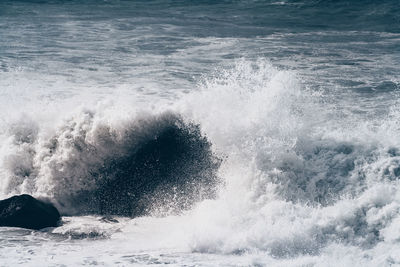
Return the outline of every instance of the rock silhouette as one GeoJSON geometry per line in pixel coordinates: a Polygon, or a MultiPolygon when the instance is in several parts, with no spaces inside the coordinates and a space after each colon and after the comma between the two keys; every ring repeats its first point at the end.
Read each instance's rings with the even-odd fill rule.
{"type": "Polygon", "coordinates": [[[52,204],[48,203],[38,200],[33,197],[29,195],[24,194],[22,195],[16,196],[0,201],[0,226],[17,227],[39,230],[40,229],[48,227],[57,227],[60,220],[60,215],[58,211],[52,204]]]}

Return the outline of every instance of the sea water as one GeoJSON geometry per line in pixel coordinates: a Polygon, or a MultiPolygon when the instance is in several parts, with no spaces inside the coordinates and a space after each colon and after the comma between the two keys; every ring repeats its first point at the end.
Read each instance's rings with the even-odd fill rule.
{"type": "MultiPolygon", "coordinates": [[[[400,266],[400,2],[396,0],[373,1],[285,0],[190,1],[54,0],[19,1],[3,0],[0,4],[0,198],[25,193],[52,201],[64,216],[59,227],[36,231],[14,228],[0,228],[0,266],[65,266],[88,265],[124,266],[163,265],[186,266],[400,266]],[[119,159],[141,147],[171,125],[177,128],[195,124],[201,136],[192,141],[202,140],[208,144],[216,163],[207,167],[188,160],[194,169],[205,168],[202,179],[190,179],[193,186],[177,185],[174,177],[186,178],[193,175],[189,168],[166,167],[171,173],[163,184],[164,191],[145,191],[150,200],[139,217],[119,216],[103,217],[82,194],[91,194],[110,180],[110,165],[120,173],[125,173],[119,159]],[[170,117],[183,121],[181,127],[170,117]]],[[[141,173],[140,178],[144,185],[151,185],[155,176],[141,173]]],[[[187,143],[187,139],[178,139],[178,144],[187,143]]],[[[108,204],[118,206],[124,203],[118,202],[108,204]]]]}

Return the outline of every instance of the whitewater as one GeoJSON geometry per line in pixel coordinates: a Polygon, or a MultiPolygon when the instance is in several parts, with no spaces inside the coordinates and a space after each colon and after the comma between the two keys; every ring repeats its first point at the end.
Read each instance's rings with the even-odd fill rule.
{"type": "Polygon", "coordinates": [[[1,1],[0,10],[0,199],[24,193],[52,202],[63,216],[61,226],[38,231],[7,227],[0,228],[0,266],[75,266],[82,265],[127,266],[161,265],[180,266],[400,266],[400,23],[398,1],[220,1],[55,1],[1,1]]]}

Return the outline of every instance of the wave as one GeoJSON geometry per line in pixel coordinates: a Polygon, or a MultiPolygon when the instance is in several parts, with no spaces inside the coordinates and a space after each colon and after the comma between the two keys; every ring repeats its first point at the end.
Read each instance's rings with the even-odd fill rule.
{"type": "Polygon", "coordinates": [[[193,110],[192,115],[200,124],[214,145],[229,155],[220,168],[226,185],[218,200],[201,203],[187,219],[189,224],[195,224],[194,220],[202,221],[192,230],[194,237],[189,244],[194,251],[238,254],[265,251],[273,257],[288,258],[302,255],[319,256],[338,244],[363,250],[373,249],[371,254],[378,253],[380,248],[393,245],[397,237],[396,230],[398,226],[399,149],[400,145],[398,140],[399,130],[398,120],[400,113],[396,104],[380,117],[367,118],[361,114],[347,113],[346,109],[340,110],[340,104],[328,101],[336,97],[335,93],[329,95],[309,90],[293,72],[275,68],[263,60],[253,61],[240,61],[231,69],[223,71],[203,84],[201,91],[192,96],[195,100],[187,100],[193,110]],[[201,107],[202,103],[209,103],[206,110],[201,107]]]}
{"type": "Polygon", "coordinates": [[[65,122],[50,139],[38,140],[38,127],[32,122],[18,122],[17,126],[11,128],[12,141],[20,152],[7,157],[5,165],[9,172],[8,182],[4,189],[9,192],[23,191],[38,195],[42,194],[54,200],[63,214],[107,214],[129,216],[143,215],[163,207],[171,212],[189,208],[194,203],[203,199],[215,197],[219,182],[216,174],[220,161],[211,151],[211,144],[200,132],[199,126],[189,122],[185,122],[182,117],[169,111],[158,115],[143,115],[134,120],[121,123],[118,129],[104,123],[94,123],[96,114],[90,111],[83,111],[75,117],[65,122]]]}
{"type": "MultiPolygon", "coordinates": [[[[76,16],[81,10],[86,10],[85,16],[96,19],[100,11],[107,18],[131,16],[138,10],[147,10],[150,4],[154,12],[147,15],[158,21],[172,25],[204,25],[208,26],[206,32],[196,27],[190,29],[201,36],[210,34],[210,28],[215,28],[212,32],[211,36],[229,36],[254,37],[279,32],[285,32],[332,31],[369,31],[399,33],[400,29],[399,5],[397,0],[374,1],[370,0],[363,1],[341,0],[336,1],[330,0],[284,0],[280,1],[272,0],[262,1],[258,0],[224,1],[218,4],[213,1],[196,1],[184,2],[164,1],[128,2],[112,1],[100,2],[93,0],[82,3],[82,1],[71,1],[51,0],[20,0],[16,1],[5,1],[5,8],[14,2],[31,6],[39,5],[43,8],[50,6],[56,9],[48,9],[57,12],[59,6],[67,7],[76,16]],[[181,10],[186,16],[175,17],[171,18],[175,9],[181,10]],[[227,30],[226,23],[235,25],[236,31],[227,30]],[[225,14],[235,15],[233,19],[225,14]]],[[[24,16],[25,12],[20,14],[24,16]]]]}
{"type": "MultiPolygon", "coordinates": [[[[330,256],[333,250],[348,260],[348,248],[363,262],[365,253],[377,259],[382,251],[388,257],[398,243],[400,199],[399,188],[400,167],[399,108],[393,105],[382,117],[372,118],[338,109],[337,103],[325,100],[336,97],[309,90],[292,71],[278,69],[263,58],[255,61],[239,60],[231,67],[216,71],[214,76],[206,78],[199,88],[182,97],[173,104],[152,113],[138,114],[125,120],[108,119],[99,112],[82,111],[63,123],[54,133],[43,134],[43,128],[32,121],[25,119],[11,126],[1,152],[8,154],[3,161],[1,191],[2,195],[23,192],[50,197],[67,214],[99,213],[127,215],[171,214],[163,211],[171,209],[180,215],[161,218],[143,217],[115,227],[134,240],[151,240],[135,245],[139,250],[148,245],[152,249],[160,243],[197,252],[232,254],[255,253],[266,253],[273,258],[311,257],[330,256]],[[158,242],[161,237],[169,242],[158,242]]],[[[102,235],[117,239],[122,237],[114,233],[102,235]]],[[[62,233],[70,233],[68,226],[63,226],[62,233]]],[[[80,233],[74,225],[73,233],[80,233]]]]}

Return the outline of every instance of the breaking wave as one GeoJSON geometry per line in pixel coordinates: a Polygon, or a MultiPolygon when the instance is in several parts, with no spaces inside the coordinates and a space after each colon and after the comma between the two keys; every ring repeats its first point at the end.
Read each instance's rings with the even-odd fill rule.
{"type": "MultiPolygon", "coordinates": [[[[168,237],[173,247],[187,247],[190,251],[234,254],[266,252],[273,258],[289,258],[301,255],[330,257],[328,252],[337,247],[346,249],[335,249],[346,260],[351,260],[345,250],[350,249],[362,259],[374,258],[388,247],[398,246],[400,223],[400,193],[399,189],[400,165],[399,112],[396,106],[379,118],[367,119],[360,114],[342,115],[326,99],[332,96],[307,89],[292,71],[277,69],[265,60],[252,61],[240,60],[231,68],[217,71],[216,75],[201,82],[198,90],[182,97],[168,108],[172,111],[138,114],[124,121],[108,121],[93,111],[82,111],[63,123],[52,133],[42,134],[40,126],[27,119],[20,121],[10,128],[2,151],[9,151],[3,160],[2,195],[26,192],[50,198],[67,214],[116,214],[128,216],[147,215],[159,210],[181,212],[179,216],[158,219],[147,217],[136,220],[134,225],[123,226],[122,233],[134,235],[139,225],[154,225],[168,237]],[[174,228],[185,229],[185,237],[180,237],[174,228]]],[[[146,238],[153,235],[154,228],[149,229],[146,238]]]]}
{"type": "Polygon", "coordinates": [[[14,194],[24,192],[52,198],[64,214],[108,214],[130,216],[144,215],[157,208],[163,208],[173,211],[189,208],[192,204],[203,199],[215,197],[219,182],[215,173],[221,161],[211,152],[211,144],[200,132],[199,126],[193,123],[184,121],[182,117],[169,111],[158,115],[142,115],[134,120],[122,122],[115,128],[104,122],[95,123],[96,113],[87,110],[66,121],[57,129],[55,134],[48,139],[38,138],[38,127],[31,121],[19,121],[10,131],[12,145],[17,147],[18,153],[6,157],[5,166],[9,174],[3,190],[14,194]]]}

